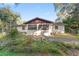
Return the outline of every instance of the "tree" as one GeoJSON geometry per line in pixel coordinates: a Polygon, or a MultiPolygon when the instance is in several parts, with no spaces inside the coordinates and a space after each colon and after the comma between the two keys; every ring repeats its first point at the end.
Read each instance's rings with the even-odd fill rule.
{"type": "Polygon", "coordinates": [[[71,28],[70,29],[74,30],[70,32],[78,33],[79,29],[79,4],[75,4],[76,8],[70,13],[71,15],[71,17],[68,17],[67,20],[64,20],[65,23],[69,25],[67,26],[71,28]],[[68,22],[69,22],[69,23],[68,24],[68,22]]]}
{"type": "Polygon", "coordinates": [[[0,8],[0,21],[4,24],[1,25],[3,30],[6,32],[12,31],[11,30],[11,29],[16,27],[17,23],[18,19],[19,21],[20,16],[12,11],[9,7],[2,7],[4,8],[0,8]]]}
{"type": "Polygon", "coordinates": [[[21,42],[22,39],[23,38],[19,38],[20,37],[22,36],[19,36],[19,32],[17,31],[16,26],[19,24],[17,23],[20,19],[20,15],[11,10],[10,7],[4,7],[0,8],[0,27],[2,28],[2,32],[6,31],[4,32],[7,34],[4,36],[5,37],[0,39],[5,39],[1,41],[7,44],[2,44],[6,47],[3,49],[9,50],[7,51],[11,51],[15,50],[15,47],[17,43],[18,45],[17,40],[21,42]],[[21,39],[21,40],[18,40],[20,39],[21,39]]]}
{"type": "Polygon", "coordinates": [[[67,19],[67,17],[71,16],[71,12],[74,11],[75,7],[76,8],[75,4],[67,3],[56,3],[54,4],[55,8],[58,18],[61,18],[57,20],[60,20],[67,19]]]}
{"type": "Polygon", "coordinates": [[[70,33],[78,33],[79,30],[79,4],[77,3],[76,4],[56,4],[57,7],[56,8],[58,8],[58,10],[60,10],[57,14],[59,14],[58,16],[59,16],[60,19],[59,20],[61,20],[61,18],[65,25],[66,24],[65,27],[67,32],[70,32],[70,33]],[[62,19],[63,16],[64,18],[62,19]],[[60,6],[62,6],[61,8],[60,6]],[[59,8],[58,7],[59,7],[59,8]],[[59,8],[60,8],[60,9],[59,8]],[[60,14],[59,13],[60,13],[60,14]]]}

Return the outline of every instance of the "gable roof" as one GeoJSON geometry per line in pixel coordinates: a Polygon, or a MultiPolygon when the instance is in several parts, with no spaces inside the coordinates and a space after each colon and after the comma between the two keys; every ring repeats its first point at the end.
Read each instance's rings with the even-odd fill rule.
{"type": "Polygon", "coordinates": [[[47,23],[54,23],[54,22],[47,20],[37,17],[35,18],[30,20],[26,22],[23,23],[26,24],[33,22],[32,21],[38,20],[43,21],[47,23]]]}

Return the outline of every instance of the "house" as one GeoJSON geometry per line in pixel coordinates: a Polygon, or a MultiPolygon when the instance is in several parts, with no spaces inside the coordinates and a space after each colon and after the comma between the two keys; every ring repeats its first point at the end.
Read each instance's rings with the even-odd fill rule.
{"type": "Polygon", "coordinates": [[[36,18],[30,20],[26,22],[21,25],[18,25],[17,27],[18,31],[25,33],[27,35],[38,35],[36,36],[41,35],[49,36],[54,33],[64,33],[64,27],[63,23],[58,23],[60,22],[56,23],[55,23],[51,21],[40,18],[36,17],[36,18]]]}

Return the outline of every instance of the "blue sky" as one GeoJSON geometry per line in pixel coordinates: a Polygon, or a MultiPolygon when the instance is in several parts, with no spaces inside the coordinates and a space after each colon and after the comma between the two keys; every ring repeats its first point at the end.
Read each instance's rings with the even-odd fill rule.
{"type": "MultiPolygon", "coordinates": [[[[21,18],[23,21],[27,21],[33,18],[38,17],[49,20],[53,21],[57,18],[56,13],[54,7],[55,6],[51,3],[25,3],[23,4],[24,3],[20,4],[17,6],[16,6],[13,4],[7,4],[10,5],[11,9],[14,11],[19,13],[21,17],[21,18]]],[[[1,4],[0,6],[1,8],[1,4]]]]}

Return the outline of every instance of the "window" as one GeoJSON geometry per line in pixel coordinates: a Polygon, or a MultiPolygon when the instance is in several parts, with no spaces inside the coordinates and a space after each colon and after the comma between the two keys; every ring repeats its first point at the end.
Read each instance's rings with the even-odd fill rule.
{"type": "Polygon", "coordinates": [[[32,25],[34,24],[30,25],[32,24],[28,25],[28,30],[37,30],[37,25],[32,25]]]}
{"type": "Polygon", "coordinates": [[[55,29],[58,29],[58,26],[55,26],[55,29]]]}
{"type": "Polygon", "coordinates": [[[38,29],[41,30],[47,30],[49,26],[50,25],[39,25],[38,29]]]}
{"type": "Polygon", "coordinates": [[[25,30],[25,26],[22,26],[22,30],[25,30]]]}

